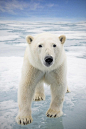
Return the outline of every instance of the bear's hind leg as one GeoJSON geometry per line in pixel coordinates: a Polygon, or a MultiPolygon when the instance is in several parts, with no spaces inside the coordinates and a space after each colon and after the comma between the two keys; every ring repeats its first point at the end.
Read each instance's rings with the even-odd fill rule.
{"type": "Polygon", "coordinates": [[[70,91],[68,86],[67,85],[67,89],[66,93],[70,93],[72,91],[70,91]]]}
{"type": "Polygon", "coordinates": [[[40,101],[45,100],[44,85],[44,84],[43,80],[39,82],[36,87],[34,96],[33,100],[36,101],[40,101]]]}

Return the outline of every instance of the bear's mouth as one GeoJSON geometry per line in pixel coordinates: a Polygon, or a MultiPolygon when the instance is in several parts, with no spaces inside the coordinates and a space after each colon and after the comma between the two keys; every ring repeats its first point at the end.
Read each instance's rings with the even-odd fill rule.
{"type": "Polygon", "coordinates": [[[44,59],[45,62],[44,63],[45,66],[50,67],[53,63],[53,57],[51,56],[46,56],[44,59]]]}

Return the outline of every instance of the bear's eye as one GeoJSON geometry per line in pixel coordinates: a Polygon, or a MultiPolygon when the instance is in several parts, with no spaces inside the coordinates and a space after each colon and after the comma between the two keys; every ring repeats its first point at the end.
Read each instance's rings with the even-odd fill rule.
{"type": "Polygon", "coordinates": [[[54,47],[56,47],[55,43],[53,46],[54,47]]]}
{"type": "Polygon", "coordinates": [[[41,48],[43,46],[41,45],[37,46],[41,48]]]}

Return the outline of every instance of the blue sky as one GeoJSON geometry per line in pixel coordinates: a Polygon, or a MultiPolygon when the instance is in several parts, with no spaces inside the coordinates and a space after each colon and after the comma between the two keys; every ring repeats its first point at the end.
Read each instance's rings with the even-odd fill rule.
{"type": "Polygon", "coordinates": [[[17,18],[17,20],[21,19],[19,20],[25,19],[30,20],[34,18],[35,19],[49,19],[49,18],[53,19],[57,18],[55,19],[77,19],[75,20],[79,19],[82,20],[86,19],[86,0],[0,0],[0,20],[4,20],[2,19],[9,20],[16,20],[17,18]]]}

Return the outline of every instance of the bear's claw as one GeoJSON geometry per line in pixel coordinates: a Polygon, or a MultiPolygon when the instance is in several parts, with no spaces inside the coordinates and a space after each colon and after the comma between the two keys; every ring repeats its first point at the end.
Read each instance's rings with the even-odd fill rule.
{"type": "Polygon", "coordinates": [[[53,115],[55,116],[47,114],[47,117],[54,117],[54,118],[58,115],[53,115]]]}
{"type": "Polygon", "coordinates": [[[24,118],[16,117],[16,120],[18,124],[25,125],[32,123],[32,121],[33,121],[31,117],[29,118],[30,117],[24,118]]]}
{"type": "Polygon", "coordinates": [[[33,101],[41,101],[45,100],[45,95],[43,94],[35,94],[35,97],[34,95],[33,101]]]}
{"type": "Polygon", "coordinates": [[[72,91],[68,90],[67,91],[66,93],[70,93],[72,91]]]}
{"type": "Polygon", "coordinates": [[[58,115],[53,116],[56,117],[58,115]]]}
{"type": "Polygon", "coordinates": [[[62,116],[63,113],[61,111],[57,111],[52,109],[49,109],[46,114],[47,117],[53,118],[62,116]]]}

